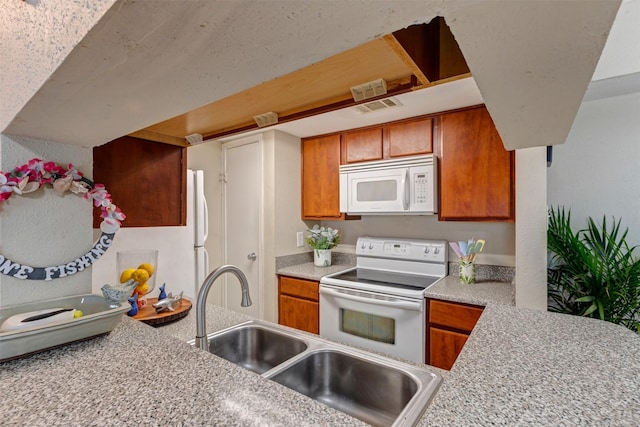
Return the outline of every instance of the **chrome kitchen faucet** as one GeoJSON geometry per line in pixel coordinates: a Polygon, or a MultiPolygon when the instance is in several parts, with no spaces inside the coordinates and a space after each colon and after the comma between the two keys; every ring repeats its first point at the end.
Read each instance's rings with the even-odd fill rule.
{"type": "Polygon", "coordinates": [[[231,265],[224,265],[214,270],[206,277],[198,294],[196,305],[196,332],[195,345],[201,349],[207,349],[206,316],[206,302],[209,291],[216,279],[223,274],[228,272],[234,274],[239,280],[242,291],[241,307],[249,307],[252,303],[250,298],[248,282],[244,273],[238,267],[231,265]]]}

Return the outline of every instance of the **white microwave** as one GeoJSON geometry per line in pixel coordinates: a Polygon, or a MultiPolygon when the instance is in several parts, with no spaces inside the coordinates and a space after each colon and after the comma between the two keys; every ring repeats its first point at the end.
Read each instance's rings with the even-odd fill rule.
{"type": "Polygon", "coordinates": [[[340,166],[340,210],[352,215],[391,214],[425,215],[437,213],[436,158],[432,155],[423,155],[395,159],[360,163],[340,166]]]}

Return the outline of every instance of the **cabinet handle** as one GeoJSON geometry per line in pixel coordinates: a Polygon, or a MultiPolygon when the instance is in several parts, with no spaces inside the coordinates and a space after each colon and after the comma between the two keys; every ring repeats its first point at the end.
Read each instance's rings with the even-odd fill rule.
{"type": "Polygon", "coordinates": [[[419,311],[423,311],[423,305],[418,302],[414,302],[390,299],[388,300],[380,300],[378,299],[352,295],[343,293],[338,290],[331,289],[320,286],[319,291],[320,294],[324,294],[331,297],[338,298],[380,306],[419,311]]]}
{"type": "Polygon", "coordinates": [[[247,259],[252,261],[256,261],[257,257],[257,256],[255,252],[253,252],[247,255],[247,259]]]}

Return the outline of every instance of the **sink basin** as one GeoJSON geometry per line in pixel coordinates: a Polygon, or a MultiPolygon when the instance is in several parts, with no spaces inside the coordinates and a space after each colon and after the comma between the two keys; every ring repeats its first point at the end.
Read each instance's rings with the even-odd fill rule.
{"type": "Polygon", "coordinates": [[[256,373],[261,374],[301,353],[307,349],[307,345],[304,341],[282,333],[253,324],[233,328],[230,330],[209,336],[209,352],[256,373]]]}
{"type": "Polygon", "coordinates": [[[334,350],[322,350],[311,353],[270,379],[311,398],[375,426],[391,426],[395,421],[419,389],[419,383],[415,377],[399,369],[334,350]]]}
{"type": "MultiPolygon", "coordinates": [[[[209,352],[324,404],[375,426],[414,426],[434,396],[443,378],[429,366],[416,366],[333,342],[320,337],[284,328],[259,320],[253,320],[207,336],[209,352]]],[[[195,339],[189,342],[195,346],[195,339]]]]}

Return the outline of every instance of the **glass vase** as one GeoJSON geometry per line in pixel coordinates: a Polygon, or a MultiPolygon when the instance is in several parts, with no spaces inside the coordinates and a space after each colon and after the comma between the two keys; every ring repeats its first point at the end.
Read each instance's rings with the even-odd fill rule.
{"type": "Polygon", "coordinates": [[[155,287],[158,266],[157,262],[158,254],[158,250],[129,250],[125,251],[118,251],[116,256],[117,272],[117,283],[124,283],[131,279],[147,279],[143,282],[139,281],[137,287],[132,291],[132,295],[137,292],[138,294],[138,304],[140,308],[146,304],[146,297],[155,287]],[[144,270],[146,273],[140,271],[136,272],[136,270],[144,270]]]}

